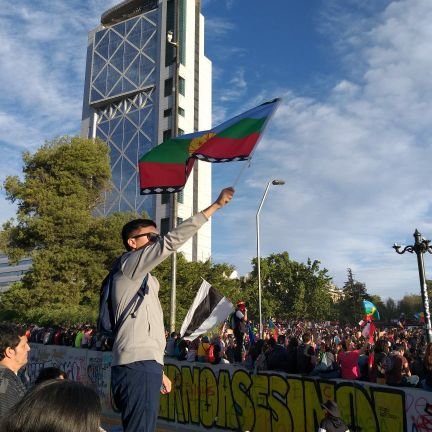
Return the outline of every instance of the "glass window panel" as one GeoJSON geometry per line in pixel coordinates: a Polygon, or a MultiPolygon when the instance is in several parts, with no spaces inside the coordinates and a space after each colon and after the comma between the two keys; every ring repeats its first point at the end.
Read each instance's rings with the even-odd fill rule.
{"type": "Polygon", "coordinates": [[[122,93],[122,82],[121,80],[115,84],[114,87],[110,88],[108,86],[107,90],[107,94],[110,96],[117,95],[122,93]]]}
{"type": "Polygon", "coordinates": [[[95,49],[95,51],[105,59],[108,59],[109,38],[109,31],[103,31],[105,32],[100,32],[104,34],[104,38],[102,39],[101,40],[95,49]]]}
{"type": "Polygon", "coordinates": [[[185,110],[183,108],[179,107],[178,108],[178,114],[182,116],[183,118],[185,115],[185,110]]]}
{"type": "Polygon", "coordinates": [[[96,53],[95,53],[93,58],[92,71],[92,77],[96,77],[106,63],[106,62],[101,56],[96,53]]]}
{"type": "MultiPolygon", "coordinates": [[[[137,24],[140,19],[138,18],[133,18],[135,19],[130,19],[125,22],[126,32],[128,32],[137,24]]],[[[138,25],[139,27],[139,24],[138,25]]]]}
{"type": "MultiPolygon", "coordinates": [[[[139,84],[139,70],[140,62],[139,57],[131,64],[130,64],[128,69],[126,73],[126,75],[137,87],[139,84]]],[[[125,70],[128,66],[125,61],[125,70]]]]}
{"type": "Polygon", "coordinates": [[[165,141],[171,138],[172,134],[171,130],[165,130],[163,133],[163,141],[165,141]]]}
{"type": "Polygon", "coordinates": [[[179,93],[184,96],[185,94],[185,79],[181,77],[179,77],[179,81],[178,83],[179,89],[179,93]]]}
{"type": "Polygon", "coordinates": [[[127,36],[127,40],[137,48],[139,49],[140,48],[141,40],[141,35],[140,26],[138,25],[139,26],[135,26],[127,36]]]}
{"type": "Polygon", "coordinates": [[[148,58],[143,55],[140,55],[140,84],[142,87],[144,83],[151,84],[149,83],[154,83],[154,71],[155,67],[154,63],[149,60],[148,58]]]}
{"type": "Polygon", "coordinates": [[[168,204],[170,202],[170,198],[171,194],[167,193],[163,193],[161,196],[161,204],[168,204]]]}
{"type": "Polygon", "coordinates": [[[169,78],[165,80],[164,87],[164,96],[166,97],[171,95],[172,94],[173,80],[172,78],[169,78]]]}
{"type": "Polygon", "coordinates": [[[164,111],[164,117],[170,117],[172,113],[172,109],[170,108],[165,110],[164,111]]]}
{"type": "Polygon", "coordinates": [[[107,92],[109,93],[113,93],[112,90],[117,83],[121,75],[116,70],[109,66],[106,68],[108,69],[107,74],[107,92]]]}
{"type": "Polygon", "coordinates": [[[124,22],[120,22],[122,23],[115,24],[113,27],[117,32],[124,36],[126,31],[125,29],[126,27],[124,22]]]}
{"type": "Polygon", "coordinates": [[[162,220],[161,218],[161,222],[160,231],[161,235],[165,235],[169,232],[170,226],[170,218],[163,218],[162,220]]]}
{"type": "Polygon", "coordinates": [[[110,58],[113,54],[114,54],[118,47],[122,44],[123,40],[121,37],[111,30],[110,29],[109,41],[109,45],[108,54],[110,58]]]}
{"type": "Polygon", "coordinates": [[[107,71],[107,67],[105,67],[100,73],[99,75],[93,83],[93,87],[97,89],[102,95],[106,95],[106,89],[107,71]]]}
{"type": "Polygon", "coordinates": [[[114,65],[121,73],[123,70],[123,57],[125,48],[124,44],[121,45],[115,53],[110,60],[110,64],[114,65]]]}
{"type": "Polygon", "coordinates": [[[91,100],[92,102],[97,101],[102,99],[103,97],[97,90],[93,88],[91,92],[91,100]]]}
{"type": "Polygon", "coordinates": [[[139,118],[140,114],[138,110],[132,110],[128,112],[127,117],[132,123],[132,124],[134,128],[138,128],[139,126],[139,118]]]}
{"type": "Polygon", "coordinates": [[[129,92],[135,90],[136,90],[136,86],[128,80],[124,78],[122,78],[122,92],[124,93],[129,92]]]}
{"type": "Polygon", "coordinates": [[[183,204],[184,202],[184,190],[183,190],[177,193],[177,202],[183,204]]]}

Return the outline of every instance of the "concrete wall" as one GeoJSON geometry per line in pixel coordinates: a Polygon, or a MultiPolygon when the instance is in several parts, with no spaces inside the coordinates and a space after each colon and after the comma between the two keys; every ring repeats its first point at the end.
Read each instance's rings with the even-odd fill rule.
{"type": "MultiPolygon", "coordinates": [[[[230,365],[211,366],[207,364],[180,362],[167,359],[165,371],[174,383],[172,394],[162,397],[159,417],[161,425],[172,425],[177,430],[224,430],[266,432],[286,432],[290,431],[315,432],[323,414],[320,404],[327,399],[337,400],[343,418],[349,425],[351,430],[391,432],[432,431],[432,393],[410,388],[400,388],[340,380],[324,380],[272,372],[266,372],[255,375],[241,368],[230,365]]],[[[110,391],[110,374],[111,354],[82,349],[34,344],[30,353],[28,369],[31,380],[35,378],[42,367],[54,365],[66,371],[70,378],[86,383],[96,388],[102,398],[104,413],[104,425],[109,428],[120,423],[111,402],[110,391]]]]}

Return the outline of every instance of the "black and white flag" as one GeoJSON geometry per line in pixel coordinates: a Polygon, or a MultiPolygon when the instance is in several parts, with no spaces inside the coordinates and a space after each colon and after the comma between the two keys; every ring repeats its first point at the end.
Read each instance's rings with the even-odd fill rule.
{"type": "Polygon", "coordinates": [[[217,325],[223,322],[234,309],[233,304],[229,302],[226,298],[217,292],[208,282],[203,279],[203,281],[182,325],[180,332],[180,336],[187,340],[193,340],[197,337],[207,332],[217,325]]]}

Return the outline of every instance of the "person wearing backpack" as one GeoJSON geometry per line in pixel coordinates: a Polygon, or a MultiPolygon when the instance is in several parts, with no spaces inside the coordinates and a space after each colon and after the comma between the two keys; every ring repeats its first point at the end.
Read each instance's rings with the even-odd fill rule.
{"type": "Polygon", "coordinates": [[[227,188],[222,190],[216,201],[203,211],[188,219],[163,237],[159,236],[156,224],[150,219],[137,219],[129,222],[122,228],[122,239],[127,251],[116,262],[111,278],[110,303],[114,321],[115,337],[112,352],[111,384],[114,401],[121,414],[123,428],[124,432],[155,431],[159,409],[159,393],[165,394],[171,391],[171,382],[163,373],[165,342],[165,334],[162,309],[158,296],[159,292],[159,282],[150,273],[155,267],[177,250],[199,230],[215,212],[225,206],[233,198],[234,188],[227,188]]]}

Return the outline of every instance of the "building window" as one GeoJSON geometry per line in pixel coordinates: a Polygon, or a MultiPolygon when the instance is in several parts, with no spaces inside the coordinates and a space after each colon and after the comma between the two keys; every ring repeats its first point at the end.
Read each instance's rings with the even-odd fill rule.
{"type": "Polygon", "coordinates": [[[177,193],[177,202],[181,204],[185,203],[184,202],[184,190],[182,190],[177,193]]]}
{"type": "Polygon", "coordinates": [[[185,79],[181,77],[179,77],[178,88],[179,93],[184,96],[185,94],[185,79]]]}
{"type": "Polygon", "coordinates": [[[163,141],[166,141],[171,138],[172,134],[172,132],[170,128],[169,130],[165,130],[163,133],[163,141]]]}
{"type": "Polygon", "coordinates": [[[165,193],[161,195],[161,204],[168,204],[170,201],[170,195],[169,193],[165,193]]]}
{"type": "Polygon", "coordinates": [[[183,218],[179,217],[177,217],[177,226],[181,224],[183,222],[183,218]]]}
{"type": "Polygon", "coordinates": [[[177,136],[185,135],[184,134],[184,130],[183,130],[179,128],[178,127],[178,132],[177,136]]]}
{"type": "Polygon", "coordinates": [[[164,117],[168,117],[171,116],[172,112],[172,110],[173,109],[169,108],[165,110],[164,111],[164,117]]]}
{"type": "Polygon", "coordinates": [[[164,87],[164,96],[166,97],[172,95],[173,83],[173,79],[171,78],[169,78],[165,80],[164,87]]]}
{"type": "Polygon", "coordinates": [[[183,108],[179,107],[178,108],[178,114],[182,116],[183,117],[185,117],[185,110],[183,108]]]}
{"type": "Polygon", "coordinates": [[[165,235],[169,232],[170,226],[170,218],[165,218],[161,219],[160,233],[161,235],[165,235]]]}

